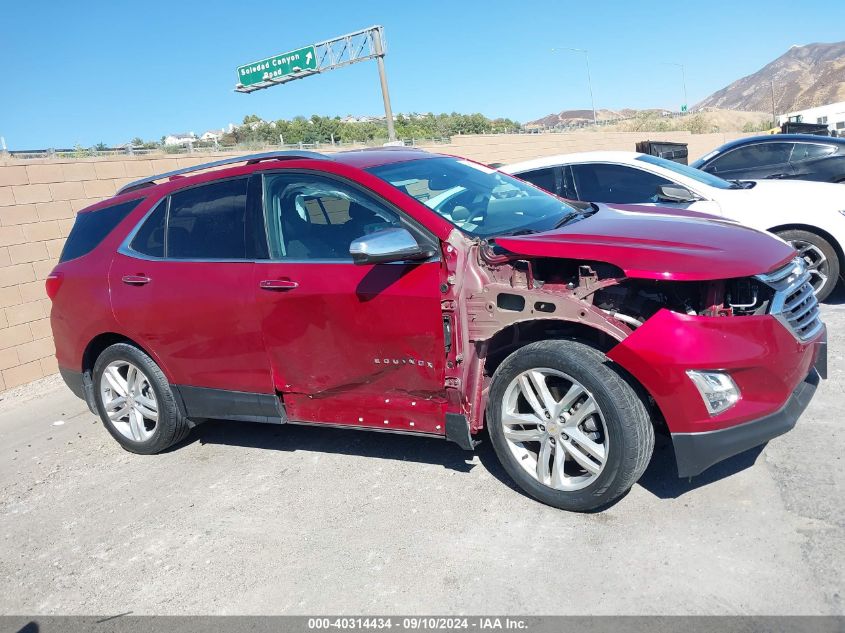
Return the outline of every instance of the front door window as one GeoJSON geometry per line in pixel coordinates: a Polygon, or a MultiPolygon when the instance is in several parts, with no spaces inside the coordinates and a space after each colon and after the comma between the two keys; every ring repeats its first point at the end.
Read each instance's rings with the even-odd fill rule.
{"type": "Polygon", "coordinates": [[[383,205],[356,190],[341,183],[311,175],[287,174],[273,174],[265,177],[264,192],[270,241],[270,257],[276,260],[351,260],[349,248],[352,241],[375,231],[401,225],[399,217],[383,205]]]}

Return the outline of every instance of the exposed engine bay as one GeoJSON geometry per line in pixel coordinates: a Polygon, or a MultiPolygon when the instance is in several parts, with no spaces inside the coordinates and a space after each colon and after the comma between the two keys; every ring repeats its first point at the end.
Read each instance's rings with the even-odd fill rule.
{"type": "Polygon", "coordinates": [[[754,278],[746,278],[710,281],[672,281],[628,279],[618,267],[601,262],[569,262],[565,260],[537,260],[533,262],[525,261],[523,265],[532,267],[534,284],[550,290],[563,287],[629,326],[637,327],[662,308],[685,314],[703,316],[737,316],[765,314],[774,292],[771,287],[754,278]]]}
{"type": "Polygon", "coordinates": [[[598,311],[604,319],[604,328],[618,324],[619,330],[607,332],[621,340],[660,310],[666,309],[686,315],[718,317],[759,315],[767,313],[774,294],[773,288],[754,277],[706,281],[683,281],[628,278],[619,267],[607,263],[550,258],[515,259],[482,247],[480,251],[481,260],[496,279],[485,290],[484,305],[479,305],[474,320],[477,325],[488,325],[481,313],[499,322],[547,318],[575,319],[590,326],[599,324],[591,321],[598,311]],[[593,308],[585,313],[579,305],[593,308]],[[500,282],[505,282],[508,287],[503,289],[500,282]]]}
{"type": "Polygon", "coordinates": [[[703,282],[687,282],[627,280],[595,292],[593,305],[636,327],[662,308],[690,315],[707,316],[736,316],[765,314],[773,290],[755,279],[737,279],[725,281],[703,282]],[[632,321],[625,316],[634,318],[638,323],[632,321]]]}

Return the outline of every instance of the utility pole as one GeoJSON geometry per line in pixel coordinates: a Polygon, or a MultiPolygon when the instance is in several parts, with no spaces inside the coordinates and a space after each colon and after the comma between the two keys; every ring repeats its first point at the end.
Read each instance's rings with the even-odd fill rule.
{"type": "Polygon", "coordinates": [[[590,95],[594,125],[597,126],[597,116],[593,92],[589,62],[588,51],[585,49],[566,47],[562,47],[558,48],[552,48],[552,53],[561,50],[565,50],[584,54],[588,84],[590,95]]]}
{"type": "Polygon", "coordinates": [[[777,119],[775,101],[774,84],[773,80],[770,80],[771,90],[772,111],[773,117],[773,127],[777,127],[778,124],[777,119]]]}

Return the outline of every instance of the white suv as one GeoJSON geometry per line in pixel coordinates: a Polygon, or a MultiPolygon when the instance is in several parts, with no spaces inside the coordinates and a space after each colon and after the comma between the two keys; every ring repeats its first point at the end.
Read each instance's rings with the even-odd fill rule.
{"type": "Polygon", "coordinates": [[[674,207],[731,218],[754,228],[770,231],[790,243],[806,261],[818,299],[823,301],[833,290],[845,265],[842,248],[845,243],[845,187],[839,184],[786,180],[760,180],[728,181],[688,166],[650,155],[621,151],[599,151],[552,156],[503,166],[500,170],[515,175],[562,197],[582,201],[674,207]]]}

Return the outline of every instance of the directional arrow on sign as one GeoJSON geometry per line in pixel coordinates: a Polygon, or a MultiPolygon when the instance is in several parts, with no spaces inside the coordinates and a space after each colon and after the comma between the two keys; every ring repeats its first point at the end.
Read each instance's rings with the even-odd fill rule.
{"type": "Polygon", "coordinates": [[[310,64],[312,56],[312,52],[310,51],[308,51],[306,55],[306,64],[310,64]]]}

